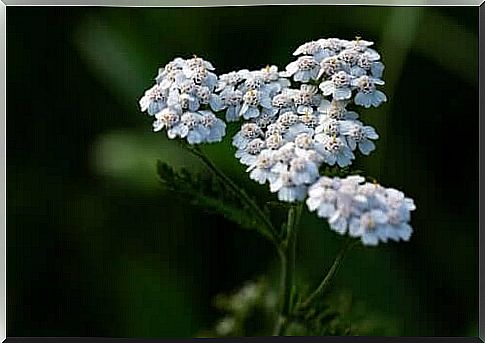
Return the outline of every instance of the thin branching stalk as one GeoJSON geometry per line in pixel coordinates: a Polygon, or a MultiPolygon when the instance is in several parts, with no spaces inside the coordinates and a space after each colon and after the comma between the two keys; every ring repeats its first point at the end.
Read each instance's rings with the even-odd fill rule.
{"type": "Polygon", "coordinates": [[[327,274],[319,285],[315,290],[306,300],[302,302],[302,308],[306,308],[321,294],[327,289],[336,273],[337,273],[343,261],[346,254],[354,244],[351,238],[346,239],[327,274]]]}
{"type": "Polygon", "coordinates": [[[282,243],[280,249],[278,250],[281,264],[280,297],[280,309],[274,326],[273,335],[278,336],[283,335],[287,326],[291,308],[291,302],[292,290],[294,286],[295,265],[296,255],[296,246],[298,227],[302,209],[302,204],[300,203],[289,208],[286,226],[286,238],[282,243]]]}
{"type": "Polygon", "coordinates": [[[244,190],[240,188],[226,175],[201,151],[199,147],[194,146],[186,144],[185,146],[188,150],[202,161],[213,173],[217,177],[231,190],[243,200],[249,208],[251,208],[259,218],[264,226],[265,235],[274,243],[278,244],[278,236],[274,227],[267,215],[263,212],[260,206],[250,197],[247,194],[244,190]]]}

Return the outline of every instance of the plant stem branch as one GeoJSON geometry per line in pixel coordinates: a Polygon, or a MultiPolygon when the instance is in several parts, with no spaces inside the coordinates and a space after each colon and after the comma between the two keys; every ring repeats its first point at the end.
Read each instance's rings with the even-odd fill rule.
{"type": "Polygon", "coordinates": [[[244,190],[240,188],[227,176],[197,147],[188,144],[184,146],[193,154],[197,157],[205,164],[207,168],[211,170],[213,174],[221,180],[226,186],[243,200],[247,205],[250,208],[254,211],[264,225],[265,227],[265,231],[268,236],[274,243],[278,243],[278,236],[274,227],[267,215],[263,212],[260,206],[250,197],[247,194],[244,190]]]}
{"type": "Polygon", "coordinates": [[[350,249],[353,245],[352,239],[347,238],[336,257],[330,269],[326,275],[323,280],[315,290],[302,304],[302,308],[306,308],[321,294],[328,288],[332,279],[338,271],[343,261],[346,254],[350,249]]]}
{"type": "Polygon", "coordinates": [[[292,291],[294,284],[295,265],[296,255],[296,246],[298,227],[302,209],[302,203],[300,203],[295,206],[291,206],[288,212],[286,227],[286,239],[282,244],[278,251],[280,256],[281,266],[280,295],[280,311],[276,319],[273,335],[278,336],[283,335],[287,326],[291,308],[291,301],[292,291]]]}

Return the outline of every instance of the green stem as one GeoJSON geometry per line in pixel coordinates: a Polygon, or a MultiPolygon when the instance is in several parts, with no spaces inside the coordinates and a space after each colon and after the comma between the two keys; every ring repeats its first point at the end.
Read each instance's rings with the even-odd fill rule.
{"type": "Polygon", "coordinates": [[[302,308],[306,308],[321,294],[328,288],[332,279],[338,271],[342,263],[347,252],[349,251],[353,244],[352,240],[349,237],[344,243],[336,257],[330,269],[326,275],[323,280],[315,290],[302,304],[302,308]]]}
{"type": "Polygon", "coordinates": [[[192,153],[202,161],[213,173],[217,177],[231,190],[245,202],[249,208],[251,208],[256,214],[264,225],[266,234],[274,243],[278,243],[278,236],[270,220],[267,216],[262,210],[260,206],[250,197],[247,194],[244,190],[240,188],[228,177],[197,147],[188,144],[184,146],[192,153]]]}
{"type": "Polygon", "coordinates": [[[280,296],[279,305],[279,311],[276,318],[275,325],[273,329],[273,336],[280,336],[284,328],[286,320],[283,314],[283,310],[285,300],[288,295],[286,294],[287,290],[287,284],[289,279],[288,276],[288,260],[285,252],[281,250],[278,250],[280,259],[280,266],[281,270],[280,279],[280,291],[279,298],[280,296]]]}
{"type": "Polygon", "coordinates": [[[281,265],[280,296],[280,306],[279,313],[276,319],[273,335],[276,336],[284,335],[291,309],[291,297],[294,284],[295,265],[296,255],[296,246],[298,227],[302,209],[302,203],[289,207],[286,228],[286,239],[278,249],[281,265]]]}

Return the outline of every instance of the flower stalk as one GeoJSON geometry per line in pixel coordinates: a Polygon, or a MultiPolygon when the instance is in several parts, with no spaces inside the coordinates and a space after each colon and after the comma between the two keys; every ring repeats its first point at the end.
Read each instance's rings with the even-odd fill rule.
{"type": "Polygon", "coordinates": [[[330,284],[334,276],[335,276],[342,264],[345,256],[354,244],[350,238],[347,238],[342,246],[333,263],[331,267],[319,285],[310,295],[307,299],[302,302],[302,308],[308,308],[317,297],[325,292],[330,284]]]}
{"type": "Polygon", "coordinates": [[[290,207],[288,211],[287,222],[285,226],[286,232],[286,237],[278,250],[280,259],[281,267],[280,292],[280,311],[276,319],[273,335],[278,336],[283,335],[288,323],[288,319],[291,309],[291,302],[292,290],[294,286],[296,251],[296,244],[298,231],[298,227],[302,210],[302,203],[297,203],[299,204],[290,207]]]}
{"type": "Polygon", "coordinates": [[[273,225],[267,215],[263,212],[259,206],[244,190],[240,188],[223,172],[217,167],[207,155],[203,153],[201,149],[197,146],[188,144],[184,144],[185,147],[201,161],[202,161],[207,168],[230,190],[240,197],[240,199],[244,201],[248,207],[252,209],[264,226],[264,235],[274,243],[278,243],[278,237],[273,225]]]}
{"type": "Polygon", "coordinates": [[[299,305],[297,310],[309,310],[318,297],[327,290],[352,245],[351,239],[370,247],[391,241],[408,241],[413,232],[410,222],[412,213],[416,208],[414,201],[396,189],[367,182],[361,175],[349,175],[342,177],[321,175],[322,165],[347,169],[360,154],[366,156],[376,149],[375,142],[380,137],[372,126],[365,125],[361,116],[353,110],[359,107],[378,107],[388,99],[379,88],[385,83],[382,79],[384,67],[379,54],[373,47],[373,43],[359,37],[354,40],[324,38],[304,43],[293,52],[295,59],[281,71],[274,65],[258,70],[243,69],[220,75],[216,75],[214,66],[200,57],[186,59],[178,57],[159,69],[155,84],[145,92],[139,103],[141,110],[154,118],[153,131],[164,131],[169,139],[179,139],[185,148],[202,162],[228,191],[236,195],[235,206],[244,208],[235,217],[236,223],[243,215],[247,226],[253,226],[276,247],[281,266],[280,294],[273,335],[284,335],[294,312],[295,264],[298,227],[303,205],[327,222],[330,230],[353,237],[347,239],[318,287],[299,305]],[[281,232],[273,225],[270,214],[220,169],[211,160],[200,148],[200,144],[221,142],[227,133],[227,123],[241,121],[239,131],[232,136],[232,144],[236,149],[235,156],[246,168],[249,178],[262,185],[268,183],[270,192],[275,193],[280,202],[289,204],[286,224],[281,232]]]}

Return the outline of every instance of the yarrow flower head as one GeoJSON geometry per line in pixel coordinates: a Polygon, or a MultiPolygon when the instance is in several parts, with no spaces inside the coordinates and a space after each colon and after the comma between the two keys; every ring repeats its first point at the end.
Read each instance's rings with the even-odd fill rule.
{"type": "Polygon", "coordinates": [[[214,68],[211,63],[197,56],[187,60],[180,58],[175,59],[159,70],[156,80],[156,84],[150,88],[140,100],[141,110],[156,118],[153,124],[154,131],[166,130],[168,137],[172,139],[177,137],[184,138],[191,144],[209,143],[221,141],[225,134],[226,125],[223,121],[216,117],[214,112],[220,111],[223,106],[222,100],[214,91],[218,78],[213,72],[214,68]]]}
{"type": "Polygon", "coordinates": [[[245,69],[221,75],[216,89],[217,93],[222,101],[222,105],[220,109],[226,110],[226,121],[236,121],[242,118],[246,120],[262,116],[271,117],[275,115],[278,110],[273,106],[272,101],[273,97],[283,89],[289,86],[289,80],[279,77],[277,66],[268,66],[259,70],[251,71],[245,69]]]}
{"type": "Polygon", "coordinates": [[[380,55],[372,48],[373,42],[363,40],[359,37],[352,41],[332,38],[313,41],[305,43],[296,49],[293,55],[298,56],[296,60],[287,65],[286,70],[279,74],[286,77],[293,77],[294,81],[305,83],[316,81],[320,82],[319,86],[324,96],[336,100],[353,100],[356,105],[367,107],[372,106],[376,107],[387,100],[386,95],[375,87],[385,84],[381,79],[384,70],[384,66],[380,59],[380,55]]]}
{"type": "MultiPolygon", "coordinates": [[[[226,120],[235,120],[242,115],[247,121],[233,139],[233,145],[237,148],[236,155],[240,162],[248,166],[249,177],[262,184],[268,182],[271,192],[277,192],[279,200],[292,202],[306,199],[308,187],[318,179],[321,165],[348,167],[356,158],[354,151],[358,149],[364,155],[369,155],[375,148],[373,141],[379,137],[373,128],[361,122],[357,113],[346,108],[351,104],[354,91],[370,94],[361,84],[354,81],[368,76],[361,69],[366,71],[372,69],[360,67],[358,73],[353,74],[352,70],[365,55],[370,64],[377,62],[380,56],[368,47],[373,44],[362,40],[350,41],[335,39],[324,39],[303,44],[293,54],[299,58],[287,66],[285,71],[278,73],[276,66],[255,72],[244,70],[223,75],[218,87],[227,104],[226,120]],[[300,82],[299,87],[290,87],[287,77],[300,82]],[[321,69],[331,60],[333,68],[327,68],[322,75],[321,69]],[[319,85],[307,83],[322,77],[326,75],[319,85]],[[264,70],[266,77],[262,77],[264,70]]],[[[358,102],[363,97],[357,93],[358,102]]]]}
{"type": "Polygon", "coordinates": [[[323,176],[309,188],[308,195],[306,202],[310,211],[316,211],[318,216],[327,219],[331,229],[341,234],[348,234],[353,237],[359,237],[363,244],[374,246],[381,242],[409,240],[413,230],[409,224],[410,218],[410,212],[416,208],[412,199],[408,198],[401,192],[392,188],[386,188],[375,183],[364,182],[364,178],[360,176],[351,176],[342,179],[323,176]]]}
{"type": "Polygon", "coordinates": [[[376,149],[375,141],[380,137],[372,126],[366,125],[354,108],[360,106],[367,108],[380,106],[388,97],[378,88],[384,84],[382,78],[384,66],[377,51],[373,49],[373,43],[358,37],[352,41],[334,38],[320,39],[301,44],[293,53],[296,59],[288,64],[282,72],[273,64],[257,70],[240,69],[217,76],[211,63],[197,57],[189,59],[176,58],[160,69],[154,84],[140,100],[141,110],[154,117],[153,130],[158,131],[165,130],[169,138],[181,138],[192,144],[220,142],[226,133],[226,123],[215,115],[220,112],[227,122],[243,121],[239,130],[232,138],[236,158],[245,166],[250,178],[260,184],[268,183],[270,192],[277,193],[278,199],[287,202],[306,201],[309,209],[328,221],[332,230],[360,238],[365,245],[373,245],[390,240],[408,240],[413,230],[409,227],[410,211],[415,209],[413,201],[396,190],[365,182],[362,176],[350,176],[342,179],[321,176],[322,165],[348,168],[360,154],[366,156],[376,149]]]}
{"type": "Polygon", "coordinates": [[[261,184],[269,182],[271,192],[278,193],[279,200],[291,202],[304,200],[308,186],[314,182],[319,176],[319,167],[323,162],[323,146],[313,141],[314,130],[302,121],[302,116],[292,112],[285,112],[272,123],[264,128],[257,124],[257,120],[244,124],[241,129],[233,138],[233,145],[237,147],[236,156],[242,163],[248,166],[247,170],[250,174],[250,178],[261,184]]]}

